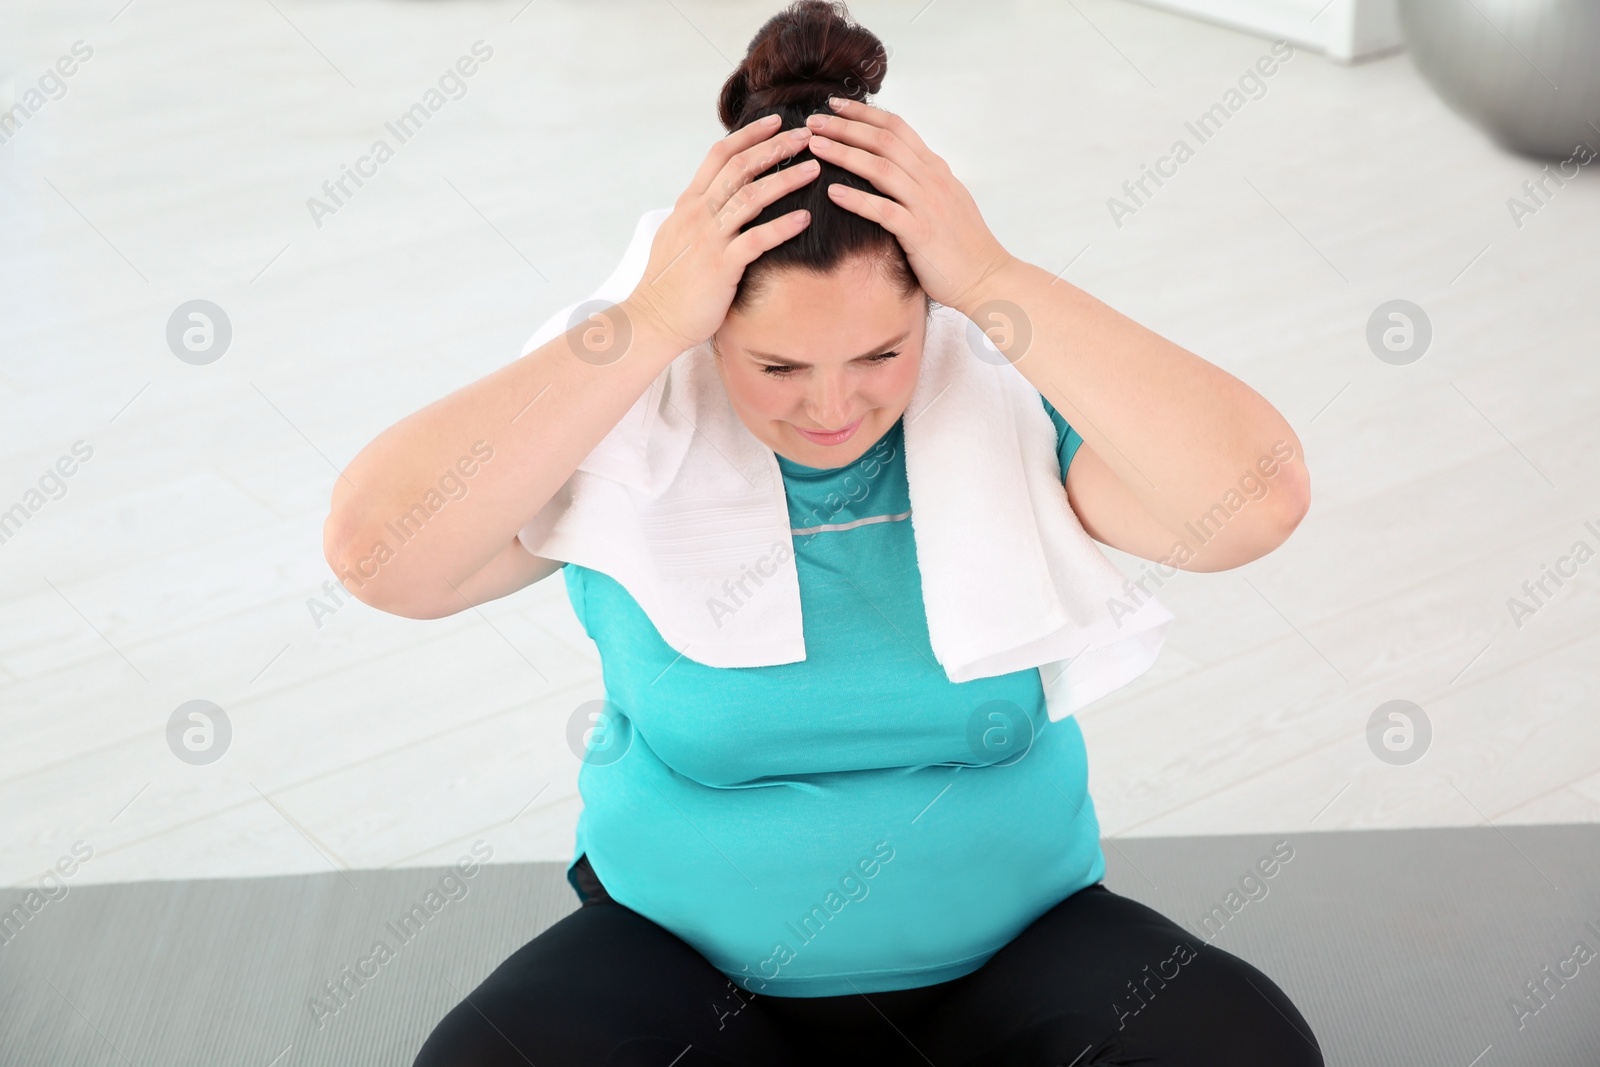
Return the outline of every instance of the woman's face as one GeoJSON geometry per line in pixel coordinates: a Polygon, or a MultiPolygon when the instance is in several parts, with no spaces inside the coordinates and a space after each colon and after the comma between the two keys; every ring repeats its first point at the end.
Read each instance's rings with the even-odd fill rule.
{"type": "Polygon", "coordinates": [[[905,299],[865,257],[850,261],[830,276],[817,276],[800,270],[774,274],[764,295],[742,314],[729,314],[714,336],[718,368],[732,407],[753,435],[786,459],[809,467],[834,468],[851,464],[876,443],[901,416],[916,385],[926,330],[926,304],[920,291],[905,299]],[[801,431],[836,431],[854,424],[854,430],[841,441],[809,436],[801,431]]]}

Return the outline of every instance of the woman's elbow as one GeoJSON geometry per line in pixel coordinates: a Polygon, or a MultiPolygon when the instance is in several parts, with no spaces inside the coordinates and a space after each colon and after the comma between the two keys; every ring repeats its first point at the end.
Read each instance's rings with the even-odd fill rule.
{"type": "Polygon", "coordinates": [[[1311,497],[1308,471],[1302,466],[1296,465],[1292,470],[1298,473],[1276,490],[1277,504],[1271,509],[1272,521],[1266,524],[1262,540],[1264,546],[1258,555],[1265,555],[1281,546],[1301,523],[1309,511],[1311,497]]]}

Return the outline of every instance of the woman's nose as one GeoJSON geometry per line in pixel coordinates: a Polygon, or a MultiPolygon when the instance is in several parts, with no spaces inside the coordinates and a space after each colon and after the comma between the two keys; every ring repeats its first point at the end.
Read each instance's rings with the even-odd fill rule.
{"type": "Polygon", "coordinates": [[[852,401],[842,382],[824,384],[808,405],[808,414],[820,428],[832,430],[842,428],[853,416],[853,406],[852,401]]]}

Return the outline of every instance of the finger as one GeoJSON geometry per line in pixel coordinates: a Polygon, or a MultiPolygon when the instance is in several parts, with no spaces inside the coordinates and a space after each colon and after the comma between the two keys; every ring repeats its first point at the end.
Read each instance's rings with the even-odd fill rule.
{"type": "MultiPolygon", "coordinates": [[[[913,271],[925,269],[932,271],[946,288],[950,286],[950,280],[928,257],[920,255],[918,248],[909,236],[913,231],[914,216],[908,209],[892,200],[839,183],[830,183],[827,190],[834,203],[879,224],[892,233],[909,256],[915,256],[913,271]]],[[[919,281],[924,280],[919,273],[919,281]]]]}
{"type": "Polygon", "coordinates": [[[715,216],[719,233],[734,233],[771,203],[815,179],[820,172],[820,162],[813,159],[785,168],[745,185],[735,193],[715,216]]]}
{"type": "Polygon", "coordinates": [[[734,260],[740,264],[742,270],[767,250],[793,237],[809,225],[810,213],[801,208],[747,230],[729,243],[728,249],[734,260]]]}
{"type": "Polygon", "coordinates": [[[704,194],[704,199],[713,216],[719,215],[727,204],[754,176],[770,169],[781,160],[802,151],[809,140],[809,131],[804,128],[796,128],[772,136],[736,154],[726,162],[714,181],[704,194]]]}
{"type": "Polygon", "coordinates": [[[930,165],[942,161],[925,143],[910,125],[897,114],[848,98],[840,97],[840,106],[833,108],[835,116],[879,127],[889,131],[911,148],[915,155],[930,165]]]}
{"type": "Polygon", "coordinates": [[[689,195],[697,197],[704,193],[716,175],[735,154],[772,136],[777,124],[772,121],[773,116],[766,116],[730,133],[712,145],[704,160],[691,179],[688,188],[689,195]]]}
{"type": "Polygon", "coordinates": [[[907,237],[915,220],[913,213],[904,206],[894,200],[855,188],[843,183],[835,182],[829,184],[826,191],[834,203],[876,223],[893,233],[910,252],[911,247],[907,242],[907,237]]]}
{"type": "Polygon", "coordinates": [[[808,118],[808,126],[814,131],[811,146],[815,148],[818,136],[867,151],[891,161],[918,181],[929,169],[929,164],[913,150],[912,146],[887,128],[862,121],[818,114],[808,118]]]}
{"type": "MultiPolygon", "coordinates": [[[[837,165],[870,181],[874,187],[907,207],[914,207],[922,202],[922,185],[898,164],[880,154],[817,135],[811,139],[810,148],[816,157],[837,165]]],[[[918,161],[911,165],[920,172],[925,172],[922,164],[918,161]]]]}

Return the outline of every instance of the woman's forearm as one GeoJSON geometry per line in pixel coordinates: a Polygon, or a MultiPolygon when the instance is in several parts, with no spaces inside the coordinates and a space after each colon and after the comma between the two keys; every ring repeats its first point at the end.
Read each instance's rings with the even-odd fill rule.
{"type": "Polygon", "coordinates": [[[1235,377],[1123,315],[1082,290],[1036,266],[1013,258],[993,273],[957,308],[987,331],[991,341],[1071,424],[1151,514],[1179,537],[1191,516],[1205,513],[1236,486],[1242,473],[1256,470],[1264,458],[1278,465],[1274,491],[1262,502],[1270,505],[1241,513],[1222,536],[1256,544],[1298,520],[1308,500],[1309,480],[1299,439],[1282,415],[1262,396],[1235,377]],[[1294,453],[1283,461],[1284,444],[1294,453]]]}
{"type": "Polygon", "coordinates": [[[490,374],[422,408],[382,432],[353,458],[335,484],[324,530],[324,553],[345,587],[367,604],[404,615],[433,615],[461,597],[454,589],[502,553],[516,533],[543,507],[680,351],[625,301],[620,306],[633,331],[626,352],[619,358],[581,346],[596,339],[594,322],[584,322],[490,374]]]}

